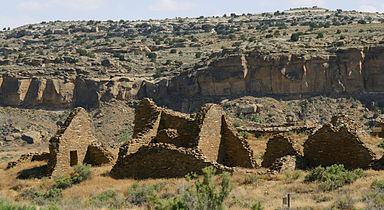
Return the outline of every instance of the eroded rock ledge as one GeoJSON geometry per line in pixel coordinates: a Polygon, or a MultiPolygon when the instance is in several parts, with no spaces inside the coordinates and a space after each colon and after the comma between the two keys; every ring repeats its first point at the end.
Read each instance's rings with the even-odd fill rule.
{"type": "Polygon", "coordinates": [[[77,106],[92,107],[97,107],[101,101],[134,99],[140,99],[146,97],[152,98],[159,104],[185,112],[196,111],[200,105],[210,102],[217,102],[224,98],[233,98],[247,95],[254,96],[280,96],[301,97],[317,95],[336,95],[379,98],[384,101],[384,71],[382,67],[384,59],[384,46],[342,49],[331,55],[317,57],[302,55],[273,55],[255,50],[251,51],[235,50],[225,50],[221,53],[212,55],[211,58],[176,76],[159,80],[146,80],[135,77],[118,77],[106,79],[88,78],[86,76],[76,75],[71,79],[57,79],[36,77],[24,78],[13,76],[0,76],[0,101],[1,105],[24,106],[40,106],[52,108],[69,108],[77,106]]]}

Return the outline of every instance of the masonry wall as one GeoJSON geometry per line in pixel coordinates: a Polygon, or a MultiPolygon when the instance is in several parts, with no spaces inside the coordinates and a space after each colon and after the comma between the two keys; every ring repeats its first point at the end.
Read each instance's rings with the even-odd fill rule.
{"type": "Polygon", "coordinates": [[[160,122],[158,128],[157,136],[155,138],[155,142],[164,143],[169,143],[181,147],[193,147],[197,145],[197,139],[199,131],[199,128],[194,119],[185,114],[179,113],[169,110],[164,109],[161,114],[160,122]],[[166,134],[172,132],[177,135],[168,135],[166,134]]]}
{"type": "Polygon", "coordinates": [[[183,177],[189,173],[196,173],[201,174],[203,168],[210,166],[216,167],[218,174],[225,170],[229,171],[232,169],[218,165],[219,164],[206,160],[203,155],[196,150],[191,149],[179,148],[169,144],[163,144],[159,143],[157,144],[151,144],[141,147],[136,153],[128,155],[122,160],[117,162],[111,171],[111,176],[115,178],[135,178],[139,179],[152,178],[162,178],[183,177]]]}
{"type": "Polygon", "coordinates": [[[226,166],[235,167],[235,166],[249,168],[253,168],[257,166],[257,165],[253,156],[253,152],[245,139],[237,133],[236,129],[235,129],[230,121],[223,114],[222,118],[222,122],[221,131],[222,137],[220,145],[219,153],[217,162],[226,166]]]}
{"type": "Polygon", "coordinates": [[[77,108],[73,110],[61,129],[57,133],[50,141],[50,159],[48,163],[48,169],[47,174],[54,176],[62,176],[70,171],[71,167],[70,160],[70,151],[76,151],[77,155],[77,164],[83,164],[84,160],[88,147],[95,139],[95,138],[92,134],[91,126],[88,114],[83,108],[77,108]]]}
{"type": "Polygon", "coordinates": [[[310,136],[304,144],[304,156],[312,166],[322,165],[323,166],[328,166],[334,164],[343,164],[347,169],[365,168],[369,168],[376,158],[375,154],[368,148],[364,144],[355,133],[349,130],[345,127],[338,128],[330,124],[326,124],[314,134],[310,136]]]}
{"type": "Polygon", "coordinates": [[[212,161],[217,161],[218,157],[221,139],[222,137],[221,132],[222,116],[224,112],[222,108],[218,105],[211,104],[207,104],[201,108],[199,114],[198,112],[197,121],[201,121],[198,145],[198,147],[207,158],[212,161]]]}
{"type": "Polygon", "coordinates": [[[264,167],[271,167],[274,162],[278,159],[284,156],[291,155],[299,155],[299,152],[294,149],[294,145],[292,140],[288,137],[281,135],[279,135],[272,138],[268,140],[266,151],[265,151],[263,160],[262,165],[264,167]]]}

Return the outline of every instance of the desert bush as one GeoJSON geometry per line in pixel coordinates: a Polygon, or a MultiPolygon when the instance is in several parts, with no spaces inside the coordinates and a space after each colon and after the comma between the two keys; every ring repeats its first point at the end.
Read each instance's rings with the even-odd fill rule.
{"type": "Polygon", "coordinates": [[[323,190],[329,191],[343,186],[347,184],[351,184],[359,178],[363,176],[363,171],[362,169],[358,169],[353,171],[350,171],[344,168],[344,167],[341,163],[340,165],[334,164],[336,165],[329,166],[325,168],[321,166],[319,166],[314,169],[308,174],[305,177],[304,182],[319,182],[319,187],[323,190]]]}
{"type": "Polygon", "coordinates": [[[85,165],[77,165],[73,166],[74,172],[71,173],[71,177],[73,184],[76,184],[86,180],[92,178],[91,164],[87,164],[85,165]]]}
{"type": "Polygon", "coordinates": [[[236,127],[240,127],[240,123],[236,121],[237,122],[233,122],[233,126],[236,127]]]}
{"type": "Polygon", "coordinates": [[[249,184],[253,184],[259,182],[261,180],[259,176],[255,175],[246,175],[244,178],[244,180],[242,184],[246,184],[245,185],[249,184]]]}
{"type": "Polygon", "coordinates": [[[203,181],[201,182],[196,174],[186,177],[187,181],[194,181],[194,184],[189,186],[185,187],[181,193],[168,199],[164,200],[160,200],[156,209],[194,209],[205,210],[226,209],[224,201],[229,195],[233,187],[230,180],[230,175],[227,171],[220,175],[221,179],[220,187],[216,186],[214,182],[214,176],[216,172],[216,169],[212,167],[208,167],[203,169],[203,181]]]}
{"type": "Polygon", "coordinates": [[[38,209],[34,206],[20,205],[21,204],[7,202],[1,199],[0,200],[0,209],[5,210],[36,210],[38,209]]]}
{"type": "Polygon", "coordinates": [[[384,180],[379,180],[375,179],[371,184],[370,188],[371,188],[366,195],[364,195],[362,200],[365,202],[367,210],[368,209],[384,209],[384,180]]]}
{"type": "Polygon", "coordinates": [[[56,188],[52,188],[49,190],[45,192],[41,192],[39,189],[35,188],[25,189],[21,194],[21,196],[27,199],[32,201],[37,205],[46,205],[50,203],[54,203],[59,202],[62,198],[62,189],[56,188]]]}
{"type": "Polygon", "coordinates": [[[119,198],[117,192],[112,190],[108,190],[97,195],[91,197],[87,203],[88,207],[89,206],[100,208],[104,207],[111,208],[119,208],[123,207],[122,204],[123,199],[119,198]]]}
{"type": "Polygon", "coordinates": [[[292,34],[290,40],[294,42],[298,41],[299,39],[299,35],[297,33],[293,33],[295,34],[292,34]]]}
{"type": "Polygon", "coordinates": [[[55,185],[54,183],[53,188],[65,189],[71,187],[73,184],[73,179],[72,181],[71,177],[66,178],[64,177],[55,177],[54,179],[55,181],[55,185]]]}
{"type": "Polygon", "coordinates": [[[128,188],[128,189],[125,194],[126,200],[128,202],[134,205],[140,206],[146,203],[150,203],[149,204],[158,202],[159,198],[158,195],[160,191],[164,189],[165,185],[165,183],[158,183],[151,186],[146,186],[148,185],[144,184],[141,186],[136,182],[132,187],[128,188]]]}
{"type": "Polygon", "coordinates": [[[261,205],[263,204],[259,201],[255,203],[254,203],[251,208],[251,210],[262,210],[265,208],[261,205]]]}
{"type": "Polygon", "coordinates": [[[354,205],[356,201],[352,199],[350,195],[346,195],[346,196],[341,197],[336,200],[331,206],[331,209],[355,209],[354,206],[354,205]]]}
{"type": "Polygon", "coordinates": [[[248,139],[248,138],[250,134],[246,131],[240,131],[239,133],[243,138],[248,139]]]}
{"type": "Polygon", "coordinates": [[[292,173],[287,172],[284,174],[284,178],[285,182],[290,183],[294,181],[299,179],[300,178],[302,174],[301,171],[295,171],[292,173]]]}

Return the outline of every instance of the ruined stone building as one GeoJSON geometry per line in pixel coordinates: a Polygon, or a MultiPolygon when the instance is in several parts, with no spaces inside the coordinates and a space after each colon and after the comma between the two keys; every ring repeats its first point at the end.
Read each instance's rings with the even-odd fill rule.
{"type": "Polygon", "coordinates": [[[213,166],[219,171],[230,170],[234,167],[254,168],[256,164],[253,156],[253,152],[244,138],[239,135],[220,106],[212,104],[208,104],[202,107],[199,112],[191,115],[176,112],[168,109],[157,107],[155,103],[149,99],[143,99],[136,110],[135,114],[134,139],[128,143],[121,146],[117,162],[111,171],[111,175],[116,178],[133,177],[137,178],[176,177],[183,176],[191,172],[195,172],[200,173],[202,168],[209,166],[213,166]]]}
{"type": "Polygon", "coordinates": [[[357,133],[357,129],[352,125],[352,128],[348,120],[335,116],[330,123],[326,124],[316,132],[309,136],[308,140],[304,144],[304,156],[309,161],[310,165],[315,166],[319,165],[326,166],[334,164],[343,164],[348,169],[365,168],[369,168],[376,159],[376,155],[362,140],[357,133]]]}
{"type": "Polygon", "coordinates": [[[71,167],[78,164],[85,164],[98,165],[111,162],[113,159],[113,155],[105,148],[96,144],[96,138],[92,135],[91,122],[87,112],[82,108],[74,108],[64,123],[57,132],[55,136],[50,139],[49,152],[50,150],[50,156],[48,161],[47,174],[52,176],[63,175],[69,171],[70,171],[71,167]]]}

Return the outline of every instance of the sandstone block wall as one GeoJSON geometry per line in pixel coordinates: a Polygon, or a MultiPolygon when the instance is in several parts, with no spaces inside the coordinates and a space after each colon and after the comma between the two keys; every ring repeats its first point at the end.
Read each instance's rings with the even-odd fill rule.
{"type": "Polygon", "coordinates": [[[137,152],[127,156],[116,164],[111,171],[111,176],[115,178],[137,178],[141,179],[148,178],[160,178],[183,177],[187,174],[195,172],[195,173],[202,174],[201,169],[210,166],[216,167],[218,173],[219,173],[225,170],[232,170],[214,162],[211,162],[206,159],[203,154],[196,150],[177,147],[167,144],[157,143],[159,144],[151,144],[141,147],[137,152]]]}
{"type": "Polygon", "coordinates": [[[358,136],[355,131],[351,130],[344,126],[338,127],[332,124],[326,124],[312,135],[308,139],[304,144],[304,156],[312,166],[322,165],[323,166],[328,166],[334,164],[343,164],[347,169],[366,168],[370,167],[376,157],[376,156],[361,140],[358,136]]]}
{"type": "Polygon", "coordinates": [[[84,164],[90,164],[93,166],[99,166],[105,164],[111,163],[115,158],[113,154],[106,148],[102,145],[99,145],[95,143],[93,143],[88,146],[87,152],[84,159],[84,164]]]}
{"type": "Polygon", "coordinates": [[[212,165],[223,168],[228,167],[240,167],[253,168],[257,166],[253,157],[253,152],[244,138],[240,136],[226,117],[225,113],[219,105],[209,104],[202,107],[198,113],[189,115],[158,107],[149,99],[144,99],[136,111],[135,122],[135,139],[121,146],[117,162],[110,173],[116,177],[138,177],[143,178],[152,177],[183,176],[190,172],[201,171],[202,167],[212,165]],[[189,164],[186,160],[192,161],[189,164]],[[151,163],[155,161],[159,161],[156,163],[151,163]],[[142,163],[135,163],[137,161],[142,163]]]}
{"type": "Polygon", "coordinates": [[[294,148],[294,143],[292,139],[283,135],[279,135],[272,137],[267,143],[267,147],[263,157],[262,166],[267,168],[271,167],[274,162],[278,159],[285,156],[289,155],[293,155],[294,156],[299,155],[299,151],[296,151],[298,150],[294,148]]]}
{"type": "Polygon", "coordinates": [[[235,167],[236,166],[248,168],[253,168],[257,166],[254,158],[253,151],[250,147],[248,143],[243,137],[239,135],[235,128],[229,120],[224,114],[222,120],[221,131],[222,139],[220,143],[219,153],[217,162],[227,166],[235,167]]]}
{"type": "Polygon", "coordinates": [[[223,110],[219,105],[209,104],[202,107],[197,117],[197,121],[201,121],[200,126],[200,130],[198,138],[198,147],[207,158],[212,161],[217,161],[219,156],[220,143],[222,139],[221,129],[223,110]]]}
{"type": "Polygon", "coordinates": [[[88,147],[91,143],[95,141],[95,138],[92,133],[91,124],[88,114],[83,108],[77,108],[72,111],[62,127],[58,130],[55,136],[51,138],[49,147],[50,153],[50,159],[48,163],[48,168],[47,173],[52,176],[63,175],[70,170],[72,165],[78,164],[82,164],[86,155],[88,147]]]}

